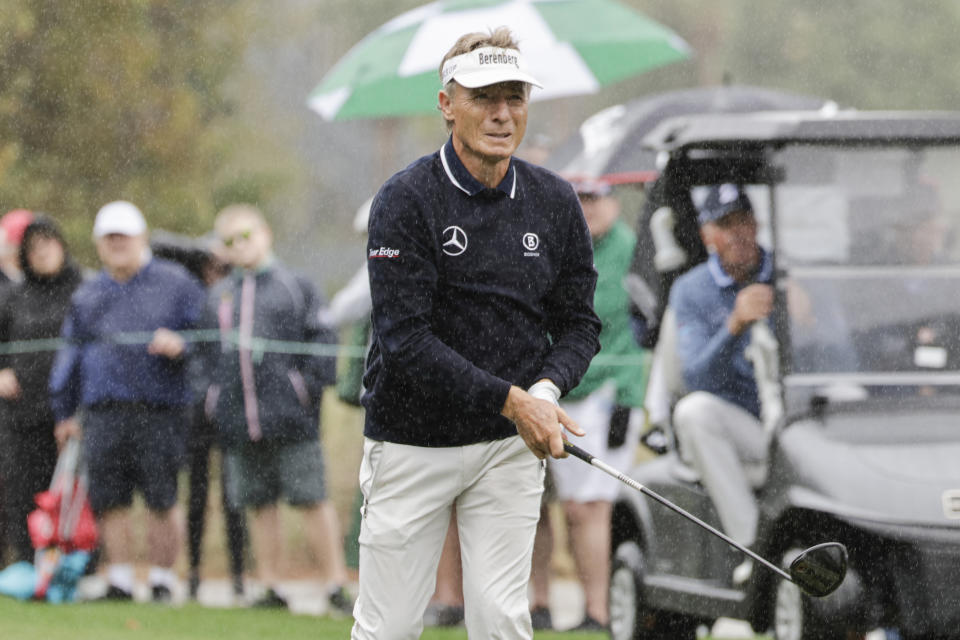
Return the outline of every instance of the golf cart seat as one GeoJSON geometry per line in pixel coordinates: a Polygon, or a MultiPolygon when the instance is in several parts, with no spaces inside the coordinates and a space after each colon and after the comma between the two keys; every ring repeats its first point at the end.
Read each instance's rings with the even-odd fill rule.
{"type": "Polygon", "coordinates": [[[665,439],[663,451],[676,451],[675,463],[671,468],[671,472],[679,479],[686,482],[696,482],[700,479],[697,471],[685,461],[680,453],[679,441],[672,424],[672,411],[677,401],[687,393],[686,385],[683,379],[682,368],[676,349],[676,320],[674,311],[668,306],[664,311],[660,324],[658,341],[654,350],[644,403],[644,407],[652,424],[659,428],[665,439]]]}

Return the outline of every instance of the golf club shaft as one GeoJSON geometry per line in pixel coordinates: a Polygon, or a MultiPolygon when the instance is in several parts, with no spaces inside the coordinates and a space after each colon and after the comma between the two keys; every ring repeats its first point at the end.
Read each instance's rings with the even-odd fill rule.
{"type": "Polygon", "coordinates": [[[789,573],[759,555],[745,546],[737,542],[722,532],[640,483],[614,468],[577,446],[564,439],[564,447],[567,452],[624,483],[700,526],[787,580],[794,581],[789,573]]]}

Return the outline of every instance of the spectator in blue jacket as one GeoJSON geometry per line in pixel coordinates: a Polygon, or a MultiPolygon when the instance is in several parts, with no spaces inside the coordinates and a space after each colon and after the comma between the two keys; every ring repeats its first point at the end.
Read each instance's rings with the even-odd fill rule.
{"type": "Polygon", "coordinates": [[[189,345],[179,332],[196,328],[202,315],[204,294],[200,283],[179,265],[152,257],[148,247],[146,221],[138,208],[129,202],[115,201],[99,209],[92,231],[103,270],[75,292],[61,334],[67,344],[58,351],[50,378],[51,403],[56,422],[54,435],[60,444],[82,433],[90,480],[90,504],[100,520],[102,539],[109,563],[107,599],[132,600],[134,587],[133,546],[130,509],[135,488],[142,492],[147,508],[147,555],[153,601],[170,602],[176,582],[173,567],[181,546],[180,517],[177,507],[177,475],[184,452],[188,409],[191,399],[186,363],[189,345]]]}
{"type": "Polygon", "coordinates": [[[208,299],[207,325],[220,328],[221,343],[207,349],[206,368],[209,385],[205,410],[218,426],[226,452],[228,498],[234,508],[252,507],[251,534],[259,576],[267,590],[256,606],[287,607],[286,597],[278,592],[279,568],[283,537],[278,502],[281,497],[302,512],[308,540],[316,557],[324,559],[329,569],[327,595],[329,607],[349,614],[353,603],[345,587],[347,576],[339,523],[333,505],[327,500],[323,458],[319,437],[319,410],[323,387],[335,381],[335,354],[309,353],[318,346],[336,347],[336,335],[318,320],[322,300],[312,285],[276,260],[272,251],[272,233],[260,211],[250,205],[236,204],[221,210],[215,221],[215,231],[225,248],[223,256],[235,270],[211,289],[208,299]],[[277,346],[294,347],[295,354],[260,341],[276,341],[277,346]]]}

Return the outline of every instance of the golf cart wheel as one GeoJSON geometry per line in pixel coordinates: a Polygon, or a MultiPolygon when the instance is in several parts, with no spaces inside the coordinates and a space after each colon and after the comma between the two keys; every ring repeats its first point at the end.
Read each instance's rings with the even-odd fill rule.
{"type": "Polygon", "coordinates": [[[643,600],[643,586],[644,564],[643,552],[635,542],[623,542],[618,548],[612,561],[609,590],[610,632],[612,640],[693,640],[696,636],[696,622],[681,614],[653,609],[647,606],[643,600]]]}
{"type": "MultiPolygon", "coordinates": [[[[803,593],[798,586],[787,580],[779,580],[774,593],[774,608],[773,633],[775,640],[847,640],[847,631],[837,624],[818,615],[811,598],[803,593]]],[[[802,549],[790,549],[784,554],[782,566],[788,567],[794,558],[800,553],[802,549]]]]}

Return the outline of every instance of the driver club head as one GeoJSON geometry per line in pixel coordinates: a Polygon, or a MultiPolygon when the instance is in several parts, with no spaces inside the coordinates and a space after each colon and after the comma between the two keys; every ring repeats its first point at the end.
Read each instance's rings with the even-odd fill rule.
{"type": "Polygon", "coordinates": [[[816,545],[800,553],[791,563],[789,567],[789,573],[793,582],[807,594],[816,597],[824,597],[834,592],[843,582],[846,575],[848,554],[846,548],[843,544],[835,542],[830,542],[816,545]]]}

